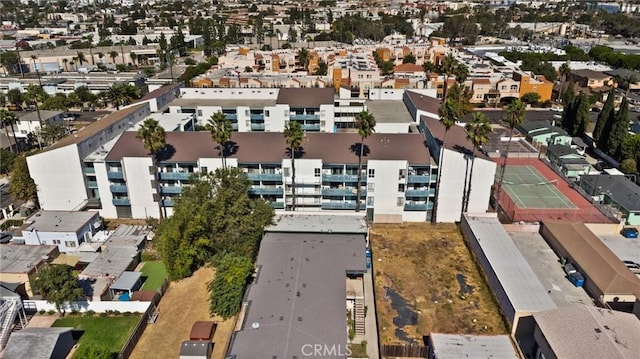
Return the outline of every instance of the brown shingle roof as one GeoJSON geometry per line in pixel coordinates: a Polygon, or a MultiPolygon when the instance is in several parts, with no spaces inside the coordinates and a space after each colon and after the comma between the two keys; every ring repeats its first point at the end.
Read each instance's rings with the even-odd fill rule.
{"type": "MultiPolygon", "coordinates": [[[[446,142],[443,146],[447,149],[455,151],[467,151],[470,153],[473,149],[473,143],[467,138],[467,134],[464,128],[454,124],[447,133],[446,142]]],[[[441,142],[444,140],[445,126],[437,119],[429,117],[423,116],[422,115],[420,119],[430,131],[434,138],[441,142]]],[[[490,160],[490,158],[479,150],[477,150],[475,154],[476,157],[490,160]]]]}
{"type": "Polygon", "coordinates": [[[490,84],[490,80],[489,79],[481,78],[475,78],[477,79],[473,79],[473,83],[476,84],[490,84]]]}
{"type": "MultiPolygon", "coordinates": [[[[368,159],[379,160],[406,160],[410,163],[418,165],[431,163],[429,153],[420,134],[374,134],[365,140],[365,146],[369,148],[370,153],[362,158],[365,163],[368,159]]],[[[285,139],[282,133],[267,132],[232,133],[231,140],[237,147],[237,151],[227,157],[237,158],[240,163],[280,163],[284,158],[288,158],[285,139]]],[[[313,159],[321,159],[326,163],[341,163],[356,164],[358,160],[357,152],[352,151],[352,146],[360,143],[360,137],[355,133],[307,133],[305,141],[302,145],[303,154],[300,158],[313,159]]],[[[200,158],[219,158],[219,152],[209,133],[205,131],[197,132],[167,132],[166,141],[171,148],[171,157],[166,161],[171,162],[194,162],[200,158]]],[[[121,137],[107,156],[105,161],[119,161],[124,157],[148,157],[148,152],[143,146],[141,141],[135,138],[135,131],[126,131],[121,137]]]]}
{"type": "Polygon", "coordinates": [[[165,85],[155,90],[150,92],[141,98],[140,100],[136,101],[136,103],[146,101],[150,99],[156,98],[160,96],[177,88],[179,88],[184,84],[180,83],[175,83],[177,84],[169,85],[165,85]]]}
{"type": "Polygon", "coordinates": [[[615,294],[620,295],[633,294],[640,299],[640,281],[602,241],[582,223],[573,223],[546,221],[542,224],[541,231],[543,235],[548,231],[554,238],[574,260],[584,273],[598,288],[604,294],[615,294]]]}
{"type": "Polygon", "coordinates": [[[424,70],[421,66],[411,63],[405,63],[394,67],[394,72],[424,72],[424,70]]]}
{"type": "Polygon", "coordinates": [[[432,97],[423,95],[412,91],[406,91],[407,95],[416,108],[430,113],[437,114],[439,108],[441,104],[440,100],[432,97]]]}
{"type": "Polygon", "coordinates": [[[280,88],[276,104],[288,104],[292,107],[318,107],[323,104],[334,104],[334,90],[331,88],[280,88]]]}

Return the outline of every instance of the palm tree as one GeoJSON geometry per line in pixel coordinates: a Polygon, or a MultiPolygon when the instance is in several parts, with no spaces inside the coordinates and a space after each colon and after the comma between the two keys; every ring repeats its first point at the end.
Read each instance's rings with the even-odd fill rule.
{"type": "Polygon", "coordinates": [[[519,99],[517,99],[507,106],[506,111],[506,117],[505,121],[509,126],[510,130],[510,134],[507,146],[503,163],[501,165],[501,173],[499,179],[499,183],[494,197],[496,202],[496,209],[497,209],[500,192],[501,192],[506,168],[506,165],[509,153],[513,135],[514,129],[522,123],[524,119],[525,111],[525,104],[519,99]]]}
{"type": "Polygon", "coordinates": [[[292,186],[291,184],[292,192],[292,210],[295,211],[296,207],[296,198],[295,169],[295,158],[299,151],[305,136],[300,123],[295,121],[289,121],[285,127],[284,134],[286,142],[289,147],[289,151],[291,160],[292,168],[292,186]]]}
{"type": "Polygon", "coordinates": [[[39,71],[38,67],[36,65],[36,60],[39,58],[35,55],[32,55],[30,56],[33,63],[34,69],[38,78],[38,82],[40,86],[41,88],[42,86],[39,71]]]}
{"type": "Polygon", "coordinates": [[[86,60],[86,57],[83,52],[79,51],[78,51],[76,56],[78,61],[80,64],[81,67],[86,60]]]}
{"type": "Polygon", "coordinates": [[[111,51],[109,52],[109,56],[112,60],[112,64],[113,62],[115,65],[115,60],[119,55],[120,54],[116,51],[111,51]]]}
{"type": "Polygon", "coordinates": [[[137,131],[136,138],[142,140],[144,148],[149,151],[152,157],[154,178],[156,186],[156,192],[158,197],[159,213],[160,220],[167,214],[162,212],[165,210],[161,196],[158,174],[158,155],[166,146],[166,134],[164,128],[159,125],[158,121],[150,118],[145,120],[137,131]]]}
{"type": "MultiPolygon", "coordinates": [[[[26,101],[33,103],[35,106],[39,122],[40,129],[44,126],[42,120],[39,106],[39,102],[43,102],[45,100],[46,94],[42,88],[42,86],[29,85],[26,90],[25,97],[26,101]]],[[[39,137],[38,142],[39,148],[42,149],[42,145],[39,137]]]]}
{"type": "Polygon", "coordinates": [[[105,54],[102,52],[97,52],[97,54],[101,63],[103,62],[102,59],[104,58],[105,54]]]}
{"type": "Polygon", "coordinates": [[[432,223],[437,223],[437,210],[440,192],[441,176],[441,171],[443,166],[444,152],[448,132],[455,123],[459,121],[458,115],[459,111],[457,107],[458,106],[456,101],[452,99],[447,99],[439,109],[440,121],[443,126],[444,126],[445,130],[441,146],[440,145],[439,155],[438,170],[436,186],[436,193],[432,216],[432,223]]]}
{"type": "Polygon", "coordinates": [[[67,58],[63,58],[62,60],[65,71],[68,71],[67,66],[67,65],[69,61],[67,58]]]}
{"type": "Polygon", "coordinates": [[[457,82],[461,85],[465,82],[469,75],[469,71],[467,66],[463,64],[458,64],[455,68],[453,72],[454,75],[457,82]]]}
{"type": "Polygon", "coordinates": [[[135,52],[131,51],[129,55],[134,66],[136,64],[137,56],[135,52]]]}
{"type": "Polygon", "coordinates": [[[8,140],[10,138],[7,127],[10,127],[13,136],[15,147],[16,152],[19,152],[18,144],[15,135],[15,130],[14,126],[17,122],[17,118],[14,113],[3,108],[4,109],[0,109],[0,122],[4,128],[5,134],[8,140]]]}
{"type": "Polygon", "coordinates": [[[472,116],[471,121],[464,127],[467,132],[467,137],[473,144],[471,169],[469,175],[469,182],[467,191],[465,196],[463,212],[467,212],[468,210],[469,202],[471,191],[475,158],[475,153],[477,149],[489,141],[489,135],[492,131],[491,125],[489,120],[485,114],[476,111],[472,116]]]}
{"type": "Polygon", "coordinates": [[[359,156],[358,165],[358,175],[356,193],[356,212],[360,212],[360,196],[361,192],[362,172],[362,159],[364,152],[364,140],[375,132],[376,121],[374,116],[367,111],[362,111],[355,116],[355,126],[358,130],[358,133],[361,139],[359,156]]]}
{"type": "Polygon", "coordinates": [[[306,70],[304,71],[308,71],[308,64],[310,59],[309,56],[309,52],[306,48],[301,48],[298,52],[298,57],[300,65],[306,70]]]}
{"type": "Polygon", "coordinates": [[[210,132],[212,140],[218,144],[220,149],[220,154],[222,161],[223,169],[226,169],[226,159],[225,154],[226,145],[230,139],[233,130],[231,122],[222,112],[218,111],[212,115],[205,126],[206,129],[210,132]]]}
{"type": "Polygon", "coordinates": [[[568,77],[571,72],[571,69],[568,63],[563,63],[559,68],[559,73],[563,82],[566,81],[567,81],[568,77]]]}
{"type": "Polygon", "coordinates": [[[445,82],[444,80],[443,97],[443,101],[445,101],[447,93],[448,81],[449,77],[454,74],[455,71],[458,66],[458,62],[453,56],[452,54],[449,54],[444,57],[440,66],[440,71],[444,76],[445,82]]]}

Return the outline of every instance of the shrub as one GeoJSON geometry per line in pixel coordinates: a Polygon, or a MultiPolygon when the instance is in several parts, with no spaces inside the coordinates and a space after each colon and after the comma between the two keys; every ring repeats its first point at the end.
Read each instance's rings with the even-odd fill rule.
{"type": "Polygon", "coordinates": [[[71,309],[70,315],[75,316],[75,315],[79,315],[79,311],[75,309],[73,309],[72,311],[71,309]]]}
{"type": "Polygon", "coordinates": [[[101,317],[106,317],[109,315],[105,312],[103,312],[98,315],[101,317]]]}
{"type": "Polygon", "coordinates": [[[0,230],[5,230],[13,226],[20,226],[23,224],[23,220],[12,219],[8,219],[8,220],[1,224],[0,225],[0,230]]]}
{"type": "Polygon", "coordinates": [[[124,317],[128,317],[132,315],[133,313],[129,311],[125,311],[127,312],[122,313],[124,317]]]}
{"type": "Polygon", "coordinates": [[[145,251],[141,253],[141,261],[143,262],[147,262],[154,261],[158,260],[158,257],[156,253],[148,251],[145,251]]]}
{"type": "Polygon", "coordinates": [[[95,315],[95,311],[91,310],[87,310],[84,314],[84,316],[89,317],[93,316],[95,315]]]}
{"type": "Polygon", "coordinates": [[[50,310],[46,312],[48,313],[46,314],[51,315],[53,315],[57,312],[54,310],[50,310]]]}
{"type": "Polygon", "coordinates": [[[43,315],[47,312],[43,309],[42,309],[38,312],[40,315],[43,315]]]}

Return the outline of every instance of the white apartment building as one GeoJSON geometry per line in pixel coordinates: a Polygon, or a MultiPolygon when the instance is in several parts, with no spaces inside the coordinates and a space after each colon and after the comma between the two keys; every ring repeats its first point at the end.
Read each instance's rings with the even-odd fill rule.
{"type": "Polygon", "coordinates": [[[98,212],[80,211],[40,211],[25,220],[25,226],[22,232],[22,237],[26,245],[56,245],[61,253],[71,252],[76,251],[81,243],[86,242],[90,242],[94,235],[101,226],[100,218],[98,212]]]}
{"type": "Polygon", "coordinates": [[[48,125],[59,124],[63,122],[62,117],[62,111],[56,111],[40,110],[40,117],[37,111],[30,112],[24,115],[19,117],[15,127],[15,138],[27,138],[28,134],[40,129],[42,123],[43,124],[48,125]]]}

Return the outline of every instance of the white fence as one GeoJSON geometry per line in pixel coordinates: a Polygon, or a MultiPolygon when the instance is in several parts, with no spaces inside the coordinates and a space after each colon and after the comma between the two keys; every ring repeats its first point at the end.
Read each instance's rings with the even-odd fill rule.
{"type": "MultiPolygon", "coordinates": [[[[129,312],[144,313],[153,302],[134,301],[130,302],[122,301],[77,301],[75,302],[63,304],[62,309],[68,313],[69,312],[74,311],[83,312],[91,310],[97,313],[102,313],[108,311],[129,312]]],[[[55,304],[42,300],[30,300],[24,301],[25,307],[34,308],[38,311],[42,310],[47,311],[57,311],[55,304]]]]}

